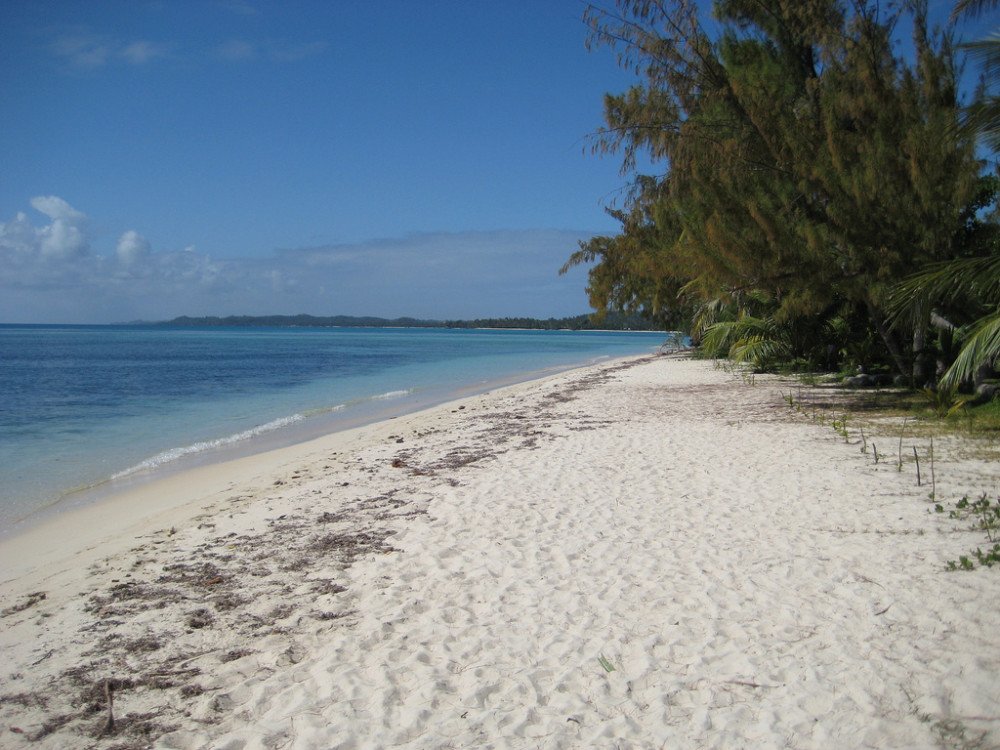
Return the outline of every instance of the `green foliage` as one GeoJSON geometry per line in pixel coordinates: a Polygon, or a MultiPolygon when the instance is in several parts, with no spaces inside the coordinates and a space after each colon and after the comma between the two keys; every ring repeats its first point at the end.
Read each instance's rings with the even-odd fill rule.
{"type": "Polygon", "coordinates": [[[749,365],[758,371],[766,370],[780,360],[787,359],[790,354],[790,347],[784,332],[772,318],[757,318],[750,316],[743,316],[739,320],[714,323],[706,329],[702,344],[706,351],[726,355],[736,363],[749,365]]]}
{"type": "Polygon", "coordinates": [[[664,175],[637,178],[625,209],[611,212],[621,223],[620,235],[590,239],[566,264],[591,263],[588,291],[595,309],[633,311],[656,316],[664,310],[689,312],[693,339],[720,353],[761,368],[794,358],[827,364],[834,358],[872,365],[886,363],[907,376],[925,368],[929,305],[918,306],[912,326],[889,327],[888,304],[893,287],[917,265],[951,259],[961,252],[980,185],[972,139],[959,134],[958,77],[950,31],[929,31],[924,2],[908,2],[909,14],[884,13],[877,0],[857,0],[849,4],[830,0],[719,0],[713,8],[717,26],[705,27],[694,0],[618,0],[616,9],[587,8],[591,45],[613,47],[623,67],[637,72],[642,83],[605,99],[605,126],[595,135],[594,152],[621,156],[624,171],[634,169],[641,154],[667,167],[664,175]],[[903,18],[911,19],[915,54],[910,60],[895,54],[893,41],[903,18]],[[747,310],[746,299],[757,296],[767,301],[766,309],[747,310]]]}
{"type": "Polygon", "coordinates": [[[992,366],[1000,359],[1000,251],[990,255],[959,258],[931,265],[900,283],[894,291],[890,305],[897,320],[912,314],[914,300],[929,300],[953,319],[970,321],[968,325],[952,333],[962,348],[952,359],[941,380],[941,388],[952,388],[974,377],[981,368],[992,366]]]}
{"type": "Polygon", "coordinates": [[[970,502],[967,496],[956,504],[956,510],[949,514],[949,518],[970,518],[976,522],[976,528],[986,532],[989,542],[997,542],[1000,535],[1000,497],[994,504],[990,501],[986,493],[983,493],[978,500],[970,502]]]}
{"type": "MultiPolygon", "coordinates": [[[[986,145],[994,152],[1000,151],[1000,98],[985,86],[981,90],[977,99],[964,112],[961,128],[964,133],[980,136],[986,145]]],[[[980,66],[987,82],[995,84],[998,70],[1000,70],[1000,32],[995,31],[985,38],[962,45],[980,66]]],[[[988,9],[996,9],[1000,4],[995,0],[958,0],[955,5],[952,16],[956,18],[963,16],[977,17],[988,9]]]]}
{"type": "MultiPolygon", "coordinates": [[[[984,551],[977,547],[971,554],[981,566],[991,567],[996,563],[1000,563],[1000,502],[1000,497],[993,503],[984,492],[978,500],[972,501],[966,496],[956,503],[955,509],[949,512],[950,519],[973,521],[972,529],[984,531],[991,546],[984,551]]],[[[949,570],[972,570],[975,566],[970,557],[961,555],[958,561],[948,561],[949,570]]],[[[934,507],[937,512],[943,512],[943,507],[939,505],[934,507]]]]}
{"type": "Polygon", "coordinates": [[[975,322],[962,338],[963,345],[961,351],[942,379],[942,386],[953,386],[972,377],[984,365],[993,366],[1000,357],[1000,308],[997,311],[981,318],[975,322]]]}
{"type": "Polygon", "coordinates": [[[971,401],[971,397],[959,395],[957,385],[940,384],[937,388],[925,388],[920,390],[926,402],[934,411],[939,418],[947,418],[958,412],[971,401]]]}

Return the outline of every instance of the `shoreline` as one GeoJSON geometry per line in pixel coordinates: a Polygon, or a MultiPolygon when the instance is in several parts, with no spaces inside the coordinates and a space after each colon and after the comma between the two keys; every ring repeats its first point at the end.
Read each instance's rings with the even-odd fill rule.
{"type": "MultiPolygon", "coordinates": [[[[142,520],[105,506],[95,522],[64,518],[67,532],[89,529],[90,540],[75,551],[41,535],[15,551],[0,544],[0,651],[7,665],[0,694],[0,743],[9,748],[118,747],[200,748],[501,746],[516,747],[666,746],[938,747],[957,737],[1000,743],[1000,709],[995,572],[945,573],[945,562],[983,542],[939,513],[908,471],[869,459],[831,430],[795,417],[782,398],[778,379],[758,378],[756,386],[688,357],[639,356],[607,362],[513,385],[283,449],[174,477],[154,494],[163,506],[142,520]]],[[[938,457],[938,497],[947,499],[983,478],[997,480],[995,462],[959,462],[938,457]]]]}
{"type": "MultiPolygon", "coordinates": [[[[372,439],[397,420],[413,417],[433,418],[437,410],[465,409],[464,402],[482,395],[491,394],[598,365],[592,364],[550,368],[541,372],[526,372],[486,383],[469,385],[449,394],[455,397],[407,406],[400,410],[387,402],[380,411],[373,402],[370,410],[320,434],[303,437],[261,436],[242,445],[222,447],[160,466],[142,474],[108,478],[99,485],[72,492],[18,522],[0,536],[0,586],[27,575],[24,562],[41,553],[44,565],[90,550],[98,557],[115,548],[114,536],[172,520],[175,513],[185,521],[184,507],[213,497],[253,478],[263,477],[264,482],[286,464],[309,461],[311,456],[326,450],[347,446],[358,440],[372,439]],[[49,553],[38,551],[51,546],[49,553]]],[[[629,361],[646,355],[608,359],[629,361]]]]}
{"type": "Polygon", "coordinates": [[[276,429],[265,429],[270,423],[255,426],[242,432],[211,439],[204,444],[177,445],[89,484],[66,490],[0,529],[0,545],[45,524],[63,514],[76,512],[190,471],[290,448],[338,433],[421,412],[469,397],[591,366],[605,360],[616,359],[615,355],[593,357],[589,362],[553,365],[539,370],[529,370],[447,388],[423,387],[403,392],[378,395],[324,409],[319,414],[295,413],[279,417],[271,421],[285,423],[276,429]]]}

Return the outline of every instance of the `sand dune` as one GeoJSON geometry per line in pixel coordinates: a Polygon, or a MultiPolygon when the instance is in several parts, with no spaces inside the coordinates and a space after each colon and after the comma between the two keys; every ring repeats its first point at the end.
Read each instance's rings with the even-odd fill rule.
{"type": "MultiPolygon", "coordinates": [[[[945,564],[985,541],[934,510],[926,485],[917,487],[912,466],[901,472],[787,407],[773,379],[747,383],[710,365],[676,356],[623,360],[520,385],[288,449],[150,486],[119,503],[161,502],[152,516],[109,518],[109,506],[87,511],[4,545],[2,590],[0,743],[3,747],[336,748],[660,748],[951,748],[1000,746],[1000,617],[995,569],[947,573],[945,564]]],[[[936,461],[938,499],[997,489],[997,463],[941,449],[936,461]]]]}

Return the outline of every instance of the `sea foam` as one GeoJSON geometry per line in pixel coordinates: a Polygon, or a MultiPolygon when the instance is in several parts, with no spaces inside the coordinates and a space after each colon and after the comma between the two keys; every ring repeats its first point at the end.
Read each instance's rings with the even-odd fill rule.
{"type": "Polygon", "coordinates": [[[287,427],[303,420],[306,416],[299,414],[292,415],[274,420],[262,425],[227,436],[211,440],[199,442],[186,446],[169,449],[124,470],[112,475],[111,479],[120,479],[140,472],[157,468],[185,457],[221,448],[258,437],[264,434],[287,427]]]}

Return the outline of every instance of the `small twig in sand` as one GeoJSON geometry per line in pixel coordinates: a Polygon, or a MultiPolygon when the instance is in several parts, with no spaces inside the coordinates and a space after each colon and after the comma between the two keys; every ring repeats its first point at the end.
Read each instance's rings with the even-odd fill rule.
{"type": "Polygon", "coordinates": [[[753,682],[748,681],[732,680],[728,680],[725,684],[730,684],[743,686],[757,689],[762,688],[770,688],[775,687],[770,685],[764,685],[753,682]]]}
{"type": "Polygon", "coordinates": [[[34,662],[33,661],[32,666],[36,666],[47,659],[53,655],[55,651],[54,649],[51,649],[44,654],[44,655],[34,662]]]}
{"type": "Polygon", "coordinates": [[[104,685],[104,692],[108,708],[108,718],[106,723],[100,733],[99,737],[108,734],[114,730],[115,722],[113,711],[113,689],[111,684],[111,680],[105,680],[104,685]]]}
{"type": "Polygon", "coordinates": [[[931,499],[936,498],[936,486],[934,466],[934,449],[933,436],[930,439],[930,464],[932,487],[931,499]]]}
{"type": "Polygon", "coordinates": [[[903,436],[904,436],[907,419],[907,417],[904,417],[899,440],[898,453],[898,460],[897,471],[901,472],[903,460],[902,455],[902,450],[903,436]]]}
{"type": "Polygon", "coordinates": [[[918,487],[921,486],[921,480],[919,458],[916,446],[913,446],[913,451],[915,460],[917,476],[917,481],[918,487]]]}

